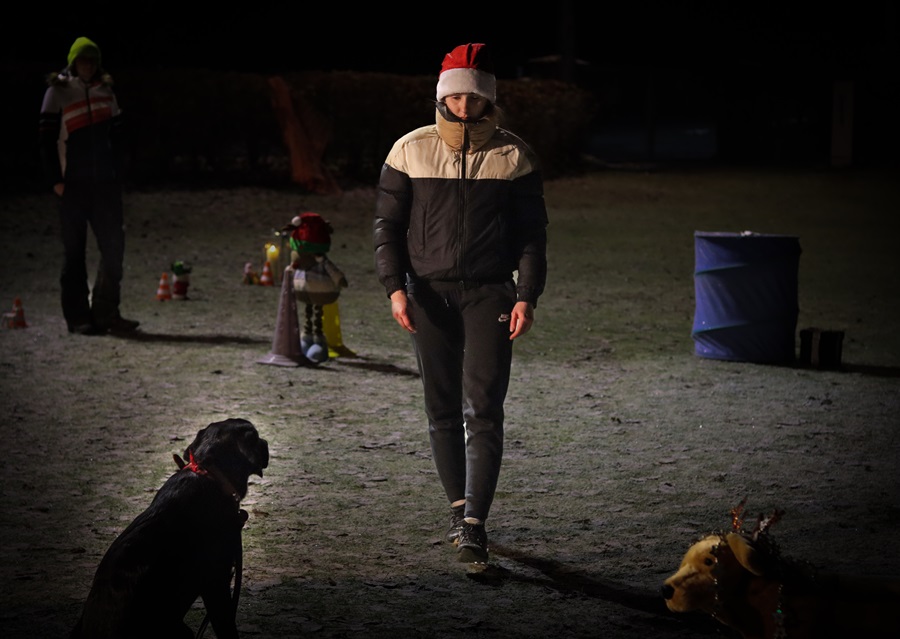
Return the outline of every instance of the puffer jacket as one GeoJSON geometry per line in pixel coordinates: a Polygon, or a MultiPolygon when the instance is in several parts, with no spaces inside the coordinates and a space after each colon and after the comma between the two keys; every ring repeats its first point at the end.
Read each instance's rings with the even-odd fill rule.
{"type": "Polygon", "coordinates": [[[64,182],[120,182],[122,178],[121,118],[119,106],[108,75],[103,74],[95,81],[86,83],[68,70],[50,77],[42,104],[39,122],[39,142],[44,178],[49,185],[64,182]]]}
{"type": "Polygon", "coordinates": [[[546,281],[546,228],[548,223],[541,176],[535,155],[521,139],[487,119],[471,123],[460,121],[439,104],[435,124],[416,129],[396,141],[381,171],[374,223],[376,273],[388,296],[407,285],[407,274],[413,279],[467,284],[507,282],[516,274],[517,299],[536,306],[546,281]]]}

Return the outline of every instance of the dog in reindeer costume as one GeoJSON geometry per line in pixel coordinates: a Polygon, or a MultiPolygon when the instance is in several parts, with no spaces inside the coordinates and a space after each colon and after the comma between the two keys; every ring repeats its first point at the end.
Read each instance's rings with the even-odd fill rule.
{"type": "Polygon", "coordinates": [[[695,542],[687,551],[677,571],[663,582],[660,591],[668,610],[681,613],[696,611],[706,613],[738,633],[742,639],[891,639],[900,636],[900,577],[841,573],[826,568],[821,569],[783,555],[768,530],[785,513],[778,509],[768,516],[760,514],[752,531],[743,530],[745,499],[732,510],[732,531],[712,533],[695,542]]]}
{"type": "Polygon", "coordinates": [[[312,363],[320,363],[329,359],[328,346],[323,327],[324,306],[336,302],[342,288],[349,286],[345,274],[326,256],[330,248],[333,229],[330,223],[317,213],[305,212],[294,218],[283,230],[290,233],[291,265],[288,270],[293,279],[293,288],[296,300],[305,306],[305,317],[300,334],[301,351],[312,363]]]}

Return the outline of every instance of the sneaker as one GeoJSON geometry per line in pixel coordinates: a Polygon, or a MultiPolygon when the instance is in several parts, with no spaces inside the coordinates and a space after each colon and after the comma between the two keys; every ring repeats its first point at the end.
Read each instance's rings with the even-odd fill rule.
{"type": "Polygon", "coordinates": [[[102,335],[105,331],[98,328],[91,323],[84,323],[80,324],[70,324],[68,327],[68,332],[73,334],[84,335],[102,335]]]}
{"type": "Polygon", "coordinates": [[[447,541],[456,546],[461,531],[463,522],[465,505],[462,505],[451,509],[450,524],[446,536],[447,541]]]}
{"type": "Polygon", "coordinates": [[[117,316],[108,323],[104,323],[102,326],[103,329],[111,333],[129,333],[135,331],[141,323],[139,321],[126,319],[120,316],[117,316]]]}
{"type": "Polygon", "coordinates": [[[486,563],[488,560],[488,542],[484,524],[472,524],[462,521],[457,543],[458,561],[466,563],[486,563]]]}

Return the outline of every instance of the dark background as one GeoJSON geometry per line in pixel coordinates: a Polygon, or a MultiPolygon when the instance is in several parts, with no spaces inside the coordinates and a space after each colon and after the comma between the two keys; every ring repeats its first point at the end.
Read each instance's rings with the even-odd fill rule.
{"type": "Polygon", "coordinates": [[[64,62],[70,43],[83,34],[99,43],[110,66],[190,67],[270,73],[300,70],[345,70],[436,75],[444,54],[459,43],[483,41],[493,46],[498,78],[513,78],[524,74],[530,60],[562,53],[592,68],[651,66],[723,73],[737,69],[753,69],[781,75],[827,73],[846,76],[893,68],[898,54],[897,7],[889,0],[854,2],[696,2],[648,0],[578,3],[569,1],[534,4],[486,3],[462,7],[440,3],[289,3],[283,2],[199,3],[185,2],[122,3],[96,2],[84,4],[17,6],[14,19],[5,20],[3,58],[41,60],[52,66],[64,62]]]}
{"type": "MultiPolygon", "coordinates": [[[[3,147],[0,166],[31,176],[37,119],[46,73],[64,67],[70,43],[83,34],[98,42],[112,76],[134,85],[143,74],[189,69],[270,75],[306,71],[345,71],[437,77],[444,54],[460,43],[479,41],[491,44],[498,79],[552,78],[574,83],[596,95],[598,111],[573,155],[584,153],[608,166],[629,163],[702,161],[733,164],[833,166],[834,121],[838,102],[849,107],[852,144],[842,160],[852,166],[895,164],[900,138],[900,84],[897,3],[887,0],[863,2],[690,2],[640,0],[616,3],[553,2],[531,6],[494,3],[461,7],[437,3],[380,3],[376,4],[252,2],[227,5],[186,2],[68,4],[17,6],[15,18],[6,21],[0,66],[16,87],[2,100],[5,120],[14,123],[3,147]]],[[[366,98],[388,112],[400,95],[388,92],[366,98]]],[[[192,99],[161,81],[158,92],[170,92],[173,106],[192,99]]]]}

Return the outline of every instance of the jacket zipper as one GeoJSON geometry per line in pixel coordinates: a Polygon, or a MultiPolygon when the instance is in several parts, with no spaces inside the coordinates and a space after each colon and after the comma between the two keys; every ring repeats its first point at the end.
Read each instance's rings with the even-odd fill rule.
{"type": "Polygon", "coordinates": [[[467,126],[463,123],[463,140],[461,150],[461,156],[458,197],[459,201],[458,242],[458,271],[461,284],[465,279],[465,272],[464,268],[465,252],[466,211],[467,205],[466,191],[467,171],[467,157],[469,145],[469,135],[467,126]]]}
{"type": "Polygon", "coordinates": [[[90,90],[92,85],[82,81],[85,87],[85,99],[87,108],[88,122],[88,131],[90,131],[90,149],[92,172],[92,178],[96,181],[98,176],[97,157],[97,132],[94,128],[90,90]]]}

